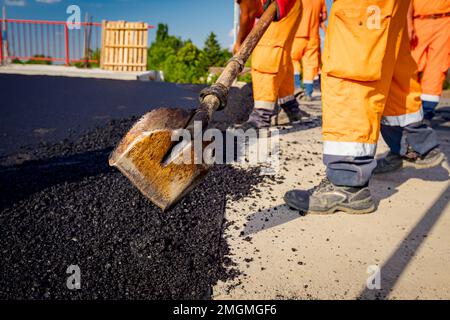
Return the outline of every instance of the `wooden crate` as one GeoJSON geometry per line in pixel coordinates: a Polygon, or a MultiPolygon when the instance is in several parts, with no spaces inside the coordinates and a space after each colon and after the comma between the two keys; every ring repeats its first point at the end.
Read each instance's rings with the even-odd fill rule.
{"type": "Polygon", "coordinates": [[[147,53],[148,31],[148,24],[139,22],[111,21],[102,21],[102,41],[101,60],[100,67],[105,70],[120,71],[145,71],[147,68],[147,53]]]}

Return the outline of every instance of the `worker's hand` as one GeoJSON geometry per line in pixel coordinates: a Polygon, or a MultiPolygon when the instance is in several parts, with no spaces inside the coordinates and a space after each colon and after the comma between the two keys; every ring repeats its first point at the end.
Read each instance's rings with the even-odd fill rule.
{"type": "Polygon", "coordinates": [[[232,52],[234,56],[238,51],[239,51],[241,47],[241,43],[238,41],[237,41],[234,46],[232,52]]]}
{"type": "Polygon", "coordinates": [[[267,9],[271,2],[275,1],[277,5],[277,14],[274,21],[278,21],[282,19],[287,15],[294,5],[296,0],[264,0],[264,9],[267,9]]]}

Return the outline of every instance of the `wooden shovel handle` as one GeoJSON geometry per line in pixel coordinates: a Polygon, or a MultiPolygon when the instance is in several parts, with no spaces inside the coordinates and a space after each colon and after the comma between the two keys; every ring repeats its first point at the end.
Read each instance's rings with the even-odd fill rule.
{"type": "Polygon", "coordinates": [[[271,23],[275,18],[277,11],[277,7],[275,2],[272,2],[262,15],[258,22],[246,38],[240,49],[230,60],[227,64],[224,70],[214,85],[203,90],[200,95],[201,104],[187,126],[188,130],[193,130],[193,124],[197,121],[202,121],[203,127],[207,127],[213,113],[222,106],[223,107],[226,103],[228,92],[229,89],[239,74],[243,69],[246,62],[259,41],[271,23]]]}

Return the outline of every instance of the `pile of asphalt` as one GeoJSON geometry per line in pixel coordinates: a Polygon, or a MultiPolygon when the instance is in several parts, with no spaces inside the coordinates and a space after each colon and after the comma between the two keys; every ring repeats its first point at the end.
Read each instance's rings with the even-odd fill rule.
{"type": "Polygon", "coordinates": [[[173,299],[208,299],[212,293],[212,285],[218,281],[232,278],[239,272],[232,267],[227,244],[223,237],[225,207],[227,198],[232,201],[247,196],[262,179],[257,169],[242,170],[225,165],[215,167],[198,187],[173,209],[163,213],[145,198],[115,169],[108,166],[107,159],[110,152],[136,119],[131,118],[119,121],[114,121],[83,135],[75,141],[65,140],[53,145],[43,145],[33,150],[26,150],[2,160],[0,173],[0,299],[173,299]],[[70,265],[77,265],[81,272],[81,290],[68,290],[66,283],[69,276],[66,272],[70,265]]]}

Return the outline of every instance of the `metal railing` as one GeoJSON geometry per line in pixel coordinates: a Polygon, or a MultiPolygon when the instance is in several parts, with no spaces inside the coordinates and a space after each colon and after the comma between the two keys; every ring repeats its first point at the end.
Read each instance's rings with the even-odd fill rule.
{"type": "Polygon", "coordinates": [[[99,54],[93,56],[94,51],[101,49],[101,23],[87,22],[82,22],[70,24],[64,21],[31,20],[11,19],[0,19],[0,24],[4,29],[0,34],[0,62],[6,59],[12,61],[16,60],[25,61],[48,61],[53,63],[69,65],[73,63],[80,62],[99,63],[99,54]],[[4,46],[5,41],[7,45],[4,46]]]}

